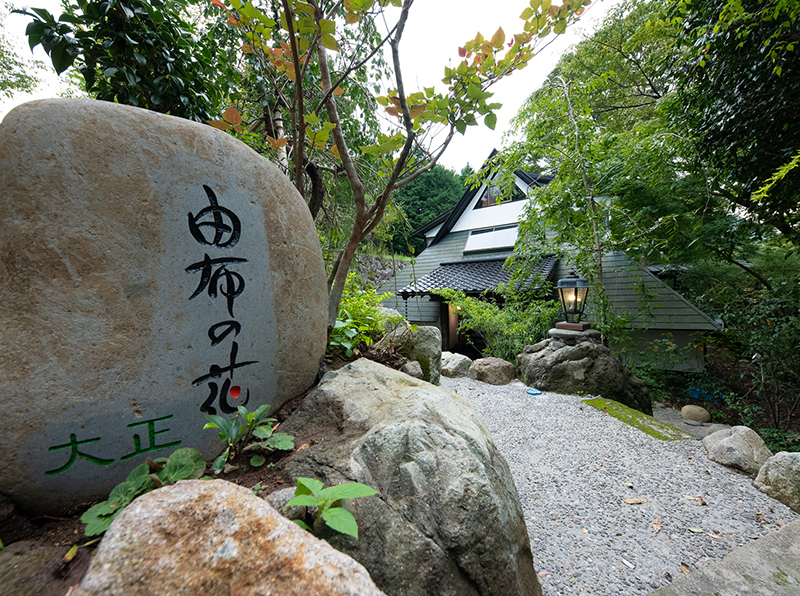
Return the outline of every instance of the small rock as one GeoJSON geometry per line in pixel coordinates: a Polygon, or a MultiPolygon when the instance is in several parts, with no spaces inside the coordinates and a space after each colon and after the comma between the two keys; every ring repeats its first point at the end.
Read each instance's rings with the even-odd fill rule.
{"type": "Polygon", "coordinates": [[[406,363],[401,369],[401,372],[405,373],[412,377],[422,380],[424,380],[424,375],[423,370],[419,361],[414,361],[406,363]]]}
{"type": "Polygon", "coordinates": [[[303,520],[306,515],[306,507],[300,506],[288,506],[287,503],[295,496],[296,488],[286,488],[267,495],[265,499],[274,509],[284,517],[290,520],[298,519],[303,520]]]}
{"type": "Polygon", "coordinates": [[[471,359],[465,355],[446,352],[443,352],[442,356],[441,371],[441,375],[451,378],[467,376],[468,373],[473,363],[471,359]]]}
{"type": "Polygon", "coordinates": [[[475,360],[469,370],[468,376],[473,379],[479,380],[494,385],[505,385],[511,382],[515,376],[514,364],[499,358],[489,357],[475,360]]]}
{"type": "Polygon", "coordinates": [[[711,422],[711,415],[707,410],[699,406],[693,405],[685,405],[681,411],[681,418],[685,421],[695,421],[703,423],[711,422]]]}

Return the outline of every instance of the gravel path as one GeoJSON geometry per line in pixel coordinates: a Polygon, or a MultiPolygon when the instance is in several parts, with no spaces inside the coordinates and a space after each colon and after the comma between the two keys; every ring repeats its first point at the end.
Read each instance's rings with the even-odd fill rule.
{"type": "Polygon", "coordinates": [[[750,477],[707,460],[701,441],[659,441],[581,402],[585,398],[549,393],[533,396],[526,393],[528,387],[518,382],[499,387],[468,379],[442,378],[442,386],[467,399],[483,417],[498,448],[509,463],[521,500],[534,557],[545,596],[576,595],[643,595],[682,576],[682,563],[694,569],[726,555],[731,550],[799,518],[798,514],[752,487],[750,477]],[[646,503],[626,504],[629,498],[640,498],[646,503]]]}

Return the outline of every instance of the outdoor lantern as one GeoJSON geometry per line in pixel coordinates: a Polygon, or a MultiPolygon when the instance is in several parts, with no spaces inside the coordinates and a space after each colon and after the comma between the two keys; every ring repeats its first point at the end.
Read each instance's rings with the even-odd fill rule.
{"type": "Polygon", "coordinates": [[[589,285],[587,280],[578,277],[574,269],[570,269],[567,277],[558,281],[556,288],[558,292],[565,321],[556,323],[556,328],[583,331],[591,327],[588,323],[580,321],[585,308],[589,285]]]}

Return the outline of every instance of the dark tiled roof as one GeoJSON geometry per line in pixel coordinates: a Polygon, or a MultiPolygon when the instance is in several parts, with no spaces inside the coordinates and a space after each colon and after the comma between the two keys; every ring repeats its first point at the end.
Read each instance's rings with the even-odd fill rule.
{"type": "MultiPolygon", "coordinates": [[[[499,256],[495,255],[490,257],[467,259],[455,261],[443,262],[437,269],[399,290],[398,294],[405,299],[414,296],[430,295],[433,290],[448,288],[461,291],[469,295],[479,294],[486,290],[495,288],[500,284],[509,282],[509,271],[503,267],[508,253],[499,256]]],[[[558,259],[552,255],[548,255],[534,268],[534,272],[540,274],[544,280],[550,280],[554,272],[558,259]]]]}

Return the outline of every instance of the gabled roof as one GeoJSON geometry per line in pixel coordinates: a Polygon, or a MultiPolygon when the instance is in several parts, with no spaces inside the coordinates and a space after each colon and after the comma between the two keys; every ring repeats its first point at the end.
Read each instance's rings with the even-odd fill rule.
{"type": "MultiPolygon", "coordinates": [[[[467,190],[458,203],[452,210],[446,213],[427,225],[414,231],[415,236],[423,235],[428,231],[439,224],[440,217],[444,219],[444,223],[437,233],[430,245],[431,246],[435,245],[448,235],[452,229],[461,217],[483,185],[478,185],[478,187],[467,190]]],[[[521,170],[516,170],[514,174],[529,186],[544,186],[553,180],[553,177],[544,175],[534,176],[521,170]]],[[[480,171],[486,171],[490,166],[490,161],[499,153],[494,148],[482,167],[480,171]]]]}
{"type": "MultiPolygon", "coordinates": [[[[503,266],[510,253],[488,257],[442,262],[438,268],[401,289],[398,294],[405,299],[416,296],[431,295],[434,290],[446,288],[461,291],[468,295],[477,295],[487,290],[491,290],[504,283],[508,283],[511,273],[503,266]]],[[[553,275],[558,259],[551,255],[546,255],[532,272],[549,281],[553,275]]]]}

